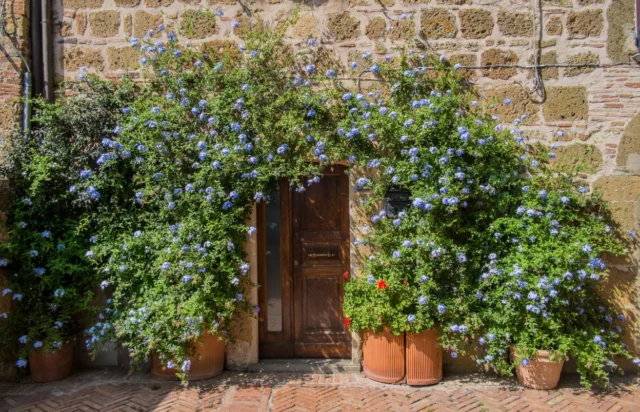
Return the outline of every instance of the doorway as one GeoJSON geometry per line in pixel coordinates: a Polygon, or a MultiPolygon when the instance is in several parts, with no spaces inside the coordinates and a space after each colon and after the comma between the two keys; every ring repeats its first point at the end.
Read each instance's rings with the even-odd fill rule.
{"type": "Polygon", "coordinates": [[[320,182],[307,187],[303,193],[291,190],[287,181],[282,181],[270,192],[270,202],[258,207],[259,243],[259,304],[262,309],[259,330],[260,343],[259,348],[261,358],[351,358],[351,335],[344,323],[342,307],[345,283],[349,276],[349,183],[343,167],[335,166],[323,173],[320,182]]]}

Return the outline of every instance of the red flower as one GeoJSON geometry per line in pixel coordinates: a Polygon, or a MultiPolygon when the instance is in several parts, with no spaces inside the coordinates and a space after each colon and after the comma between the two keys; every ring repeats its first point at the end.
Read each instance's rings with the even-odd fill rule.
{"type": "Polygon", "coordinates": [[[350,326],[351,320],[349,317],[346,317],[344,321],[345,325],[348,327],[350,326]]]}
{"type": "Polygon", "coordinates": [[[406,281],[403,281],[404,286],[405,285],[408,285],[408,281],[404,280],[406,281]]]}
{"type": "Polygon", "coordinates": [[[387,287],[387,284],[385,280],[379,280],[377,284],[377,288],[379,289],[383,289],[387,287]]]}
{"type": "Polygon", "coordinates": [[[343,278],[346,280],[350,279],[349,278],[349,271],[346,271],[345,273],[344,271],[343,278]]]}

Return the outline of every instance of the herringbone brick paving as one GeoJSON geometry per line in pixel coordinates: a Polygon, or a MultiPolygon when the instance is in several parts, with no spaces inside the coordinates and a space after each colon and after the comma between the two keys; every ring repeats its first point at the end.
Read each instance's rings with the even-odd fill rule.
{"type": "Polygon", "coordinates": [[[186,388],[174,382],[155,380],[144,374],[138,374],[128,377],[121,370],[90,370],[78,372],[63,381],[46,384],[33,384],[28,378],[12,383],[0,383],[0,412],[27,411],[47,412],[86,411],[182,411],[186,412],[205,411],[235,412],[254,411],[431,411],[523,411],[640,411],[640,380],[633,376],[613,379],[613,388],[607,391],[589,392],[580,388],[575,377],[565,377],[557,391],[526,390],[508,379],[501,380],[481,375],[451,376],[439,385],[420,388],[403,385],[385,385],[373,382],[360,375],[339,374],[335,375],[253,374],[227,372],[213,380],[190,383],[186,388]]]}

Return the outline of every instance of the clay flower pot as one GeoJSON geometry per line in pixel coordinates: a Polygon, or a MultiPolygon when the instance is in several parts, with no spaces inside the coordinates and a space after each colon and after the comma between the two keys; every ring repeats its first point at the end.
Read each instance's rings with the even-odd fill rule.
{"type": "Polygon", "coordinates": [[[364,343],[363,347],[364,367],[364,373],[367,378],[384,383],[397,383],[403,380],[405,376],[405,338],[404,333],[401,335],[393,335],[389,327],[385,327],[381,333],[374,333],[368,330],[364,332],[364,343]]]}
{"type": "Polygon", "coordinates": [[[430,385],[438,383],[442,380],[442,349],[438,344],[439,332],[434,329],[430,329],[417,334],[407,333],[406,338],[406,372],[408,385],[430,385]]]}
{"type": "Polygon", "coordinates": [[[31,377],[34,382],[43,383],[60,380],[68,376],[72,373],[73,357],[73,346],[72,342],[67,342],[61,348],[54,352],[49,353],[45,353],[43,348],[33,349],[29,354],[29,362],[31,377]]]}
{"type": "MultiPolygon", "coordinates": [[[[202,343],[196,342],[196,354],[191,359],[191,363],[187,378],[190,381],[202,380],[211,378],[220,375],[224,369],[225,347],[225,341],[218,336],[207,332],[204,337],[202,343]]],[[[157,355],[152,357],[152,365],[151,372],[153,377],[166,380],[178,380],[176,373],[180,371],[174,368],[170,369],[165,367],[157,355]]],[[[175,365],[179,368],[182,365],[175,365]]]]}
{"type": "Polygon", "coordinates": [[[557,387],[561,374],[565,359],[564,358],[559,362],[550,360],[551,351],[537,351],[535,358],[530,360],[528,366],[523,366],[520,362],[516,367],[516,373],[519,383],[523,386],[534,389],[543,390],[549,390],[557,387]]]}

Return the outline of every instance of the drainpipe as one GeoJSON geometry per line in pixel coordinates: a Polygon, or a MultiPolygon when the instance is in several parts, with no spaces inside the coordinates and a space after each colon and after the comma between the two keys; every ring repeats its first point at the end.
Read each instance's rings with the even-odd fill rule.
{"type": "Polygon", "coordinates": [[[32,95],[36,96],[42,93],[43,86],[42,73],[42,32],[40,0],[30,0],[30,38],[31,60],[31,64],[32,80],[33,84],[32,89],[32,95]]]}
{"type": "Polygon", "coordinates": [[[51,35],[52,31],[51,26],[51,4],[50,0],[41,0],[42,26],[42,49],[43,71],[43,91],[44,99],[48,102],[52,102],[54,98],[53,89],[53,78],[52,39],[51,35]]]}
{"type": "Polygon", "coordinates": [[[23,124],[22,126],[23,132],[29,132],[31,128],[32,106],[31,100],[32,94],[32,76],[31,72],[26,71],[23,76],[23,96],[24,100],[23,107],[23,124]]]}

